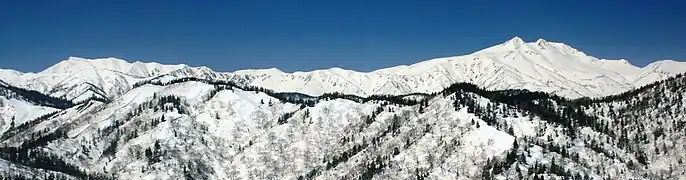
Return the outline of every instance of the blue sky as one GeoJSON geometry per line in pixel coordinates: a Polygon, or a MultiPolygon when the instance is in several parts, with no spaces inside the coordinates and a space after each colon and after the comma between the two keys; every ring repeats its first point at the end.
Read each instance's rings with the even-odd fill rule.
{"type": "Polygon", "coordinates": [[[277,67],[285,71],[307,70],[336,67],[365,71],[402,64],[410,64],[431,58],[467,54],[505,41],[515,36],[531,41],[541,38],[551,41],[563,42],[596,57],[615,59],[624,58],[640,66],[659,59],[686,60],[686,1],[671,0],[663,1],[563,1],[546,2],[526,0],[520,1],[373,1],[239,1],[128,1],[27,0],[23,1],[4,1],[0,7],[0,68],[32,72],[40,71],[70,56],[89,57],[116,57],[132,61],[152,61],[171,64],[181,63],[198,66],[207,66],[220,71],[231,71],[239,69],[277,67]]]}

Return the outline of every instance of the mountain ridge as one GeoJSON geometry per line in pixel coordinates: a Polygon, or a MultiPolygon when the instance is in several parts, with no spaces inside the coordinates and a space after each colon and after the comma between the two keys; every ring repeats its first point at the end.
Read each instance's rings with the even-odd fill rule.
{"type": "Polygon", "coordinates": [[[493,90],[514,89],[528,89],[556,93],[569,98],[606,96],[635,88],[686,71],[686,62],[667,60],[656,61],[643,67],[634,66],[625,59],[613,60],[595,58],[563,43],[553,42],[540,38],[534,42],[526,42],[517,36],[505,42],[483,49],[470,54],[430,59],[412,64],[388,67],[366,72],[362,72],[336,67],[307,71],[285,72],[277,68],[239,70],[232,72],[216,72],[206,67],[192,67],[184,64],[176,65],[164,65],[157,63],[130,62],[115,58],[102,58],[90,59],[71,57],[38,73],[22,73],[11,70],[0,70],[0,78],[13,85],[50,94],[61,89],[75,89],[79,93],[63,94],[51,94],[75,100],[87,99],[91,96],[108,99],[125,92],[136,82],[160,76],[188,76],[201,75],[205,77],[236,81],[241,83],[273,89],[282,92],[297,92],[315,96],[332,92],[340,92],[359,95],[384,94],[432,93],[456,82],[470,82],[493,90]],[[104,93],[90,91],[89,89],[115,89],[104,93]],[[55,83],[56,79],[63,81],[55,83]]]}
{"type": "MultiPolygon", "coordinates": [[[[292,74],[295,73],[310,73],[323,70],[339,69],[361,73],[369,73],[379,71],[379,70],[397,67],[404,67],[427,61],[474,54],[493,47],[502,46],[512,41],[520,41],[524,44],[528,43],[516,35],[515,37],[500,44],[496,44],[492,46],[467,54],[450,56],[430,58],[410,64],[400,64],[378,68],[378,69],[370,71],[361,71],[339,67],[333,67],[321,69],[307,70],[302,70],[286,71],[282,70],[277,67],[261,68],[249,68],[236,70],[234,71],[256,70],[276,70],[280,72],[292,74]]],[[[106,60],[117,61],[123,61],[132,64],[152,64],[172,66],[192,67],[186,64],[161,64],[156,62],[130,61],[115,57],[103,57],[89,58],[74,56],[70,56],[54,65],[64,62],[77,60],[78,61],[102,61],[106,60]]],[[[680,63],[685,62],[672,59],[667,59],[657,60],[647,64],[642,67],[634,65],[626,59],[611,59],[597,58],[600,60],[621,62],[625,64],[629,64],[635,67],[641,68],[645,68],[654,64],[659,64],[663,61],[674,63],[680,63]]],[[[535,42],[531,42],[527,44],[536,44],[545,43],[556,44],[570,48],[575,51],[579,50],[560,42],[550,42],[542,38],[538,38],[535,42]]],[[[49,67],[38,72],[26,72],[13,69],[6,69],[0,68],[0,70],[25,74],[34,74],[42,72],[50,68],[49,67]]]]}
{"type": "MultiPolygon", "coordinates": [[[[665,77],[657,74],[673,75],[681,72],[686,71],[686,63],[669,60],[665,61],[657,61],[643,67],[634,66],[624,59],[617,60],[599,59],[586,54],[562,43],[552,42],[540,39],[532,43],[526,43],[520,38],[516,37],[503,43],[466,55],[431,59],[408,65],[402,65],[384,68],[368,72],[360,72],[336,68],[308,71],[298,71],[291,73],[287,73],[275,68],[263,69],[252,69],[235,71],[234,74],[247,76],[254,75],[252,84],[287,91],[304,91],[312,95],[324,93],[316,90],[277,87],[276,83],[270,84],[269,80],[282,81],[298,84],[302,88],[305,84],[316,83],[320,84],[335,80],[323,79],[316,81],[297,82],[297,79],[307,79],[325,74],[335,77],[342,72],[355,76],[347,81],[364,81],[347,84],[353,87],[359,87],[361,83],[367,85],[376,83],[364,79],[374,78],[381,83],[392,82],[397,82],[396,78],[386,77],[369,77],[373,76],[388,76],[401,75],[405,78],[413,78],[431,73],[439,72],[434,76],[444,76],[438,78],[439,83],[447,85],[453,82],[473,82],[493,89],[532,88],[549,92],[563,91],[562,95],[574,97],[590,96],[595,97],[616,93],[640,86],[665,77]],[[511,84],[501,84],[493,80],[475,80],[480,76],[512,78],[511,84]],[[612,90],[603,90],[603,88],[584,89],[584,86],[597,86],[605,82],[612,90]],[[564,79],[589,74],[587,78],[564,80],[564,79]],[[596,82],[588,80],[595,78],[606,78],[606,81],[596,82]],[[477,73],[490,70],[491,72],[470,76],[464,74],[477,73]],[[672,70],[662,71],[667,66],[657,66],[661,64],[668,64],[672,70]],[[574,92],[570,89],[580,88],[586,92],[574,92]],[[558,86],[558,88],[544,89],[543,86],[558,86]],[[546,76],[556,76],[562,79],[554,78],[546,79],[546,76]],[[570,85],[581,81],[589,81],[576,85],[570,85]],[[545,81],[561,81],[549,84],[545,81]],[[598,90],[603,93],[593,93],[593,90],[598,90]],[[517,83],[528,83],[528,87],[517,83]],[[639,73],[644,75],[637,79],[639,73]],[[652,67],[658,70],[647,70],[652,67]],[[531,67],[521,66],[522,63],[531,67]],[[536,82],[538,78],[544,81],[536,82]]],[[[386,92],[382,90],[361,90],[357,92],[347,89],[347,93],[363,94],[390,93],[428,92],[435,91],[445,86],[440,86],[427,89],[413,89],[409,91],[397,92],[386,92]]],[[[401,82],[404,87],[422,86],[427,84],[417,85],[418,82],[401,82]]],[[[346,91],[345,87],[321,87],[325,89],[346,91]]],[[[425,77],[415,81],[429,81],[432,77],[425,77]]],[[[396,86],[390,89],[402,89],[403,87],[396,86]]]]}

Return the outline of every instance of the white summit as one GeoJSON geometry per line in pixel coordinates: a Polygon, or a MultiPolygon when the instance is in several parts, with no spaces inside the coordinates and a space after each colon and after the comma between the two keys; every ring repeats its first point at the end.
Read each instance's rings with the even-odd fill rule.
{"type": "Polygon", "coordinates": [[[456,82],[469,82],[492,90],[513,89],[524,89],[549,92],[572,98],[587,96],[594,97],[615,94],[686,71],[686,63],[669,60],[655,62],[643,68],[634,66],[624,60],[610,60],[593,57],[562,43],[550,42],[543,39],[528,43],[517,36],[505,42],[467,55],[432,59],[407,66],[404,65],[381,69],[370,72],[359,72],[337,68],[304,72],[284,73],[277,69],[249,70],[236,71],[234,75],[245,78],[250,84],[280,91],[298,92],[315,95],[333,91],[362,95],[377,94],[397,94],[419,92],[436,92],[456,82]]]}
{"type": "Polygon", "coordinates": [[[243,84],[258,86],[282,92],[298,92],[311,95],[319,95],[329,92],[340,92],[364,96],[372,94],[401,94],[418,92],[429,93],[439,91],[453,83],[462,82],[469,82],[491,90],[514,89],[523,89],[548,92],[571,98],[604,96],[618,93],[681,73],[686,72],[686,63],[670,60],[657,61],[644,67],[634,66],[624,59],[616,60],[601,59],[588,55],[563,43],[551,42],[541,39],[534,42],[526,42],[517,36],[505,42],[467,55],[432,59],[409,65],[403,65],[381,69],[370,72],[360,72],[338,68],[334,68],[302,72],[286,73],[276,68],[240,70],[232,73],[223,73],[215,72],[206,67],[190,67],[186,65],[164,65],[156,63],[129,62],[115,58],[88,59],[71,57],[39,73],[23,73],[12,70],[0,70],[0,79],[13,85],[76,101],[83,100],[90,97],[111,98],[129,90],[133,84],[141,80],[163,76],[177,77],[188,76],[203,78],[230,80],[243,84]]]}
{"type": "Polygon", "coordinates": [[[148,63],[136,62],[130,63],[124,60],[112,58],[89,59],[74,57],[69,57],[68,59],[60,62],[38,73],[23,73],[12,70],[0,70],[0,79],[10,84],[15,86],[38,91],[42,93],[75,101],[80,101],[91,97],[106,98],[110,98],[114,95],[120,94],[130,89],[132,84],[141,79],[163,74],[186,67],[186,65],[164,65],[157,63],[148,63]]]}

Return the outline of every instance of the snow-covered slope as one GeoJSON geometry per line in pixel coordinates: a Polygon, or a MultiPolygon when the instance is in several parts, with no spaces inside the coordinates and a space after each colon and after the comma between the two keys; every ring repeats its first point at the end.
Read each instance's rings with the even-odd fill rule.
{"type": "Polygon", "coordinates": [[[5,82],[0,81],[0,135],[10,128],[18,126],[47,114],[53,113],[59,111],[62,107],[57,104],[59,103],[50,102],[51,98],[40,94],[32,94],[24,92],[19,92],[23,90],[4,83],[5,82]],[[28,96],[36,96],[34,97],[26,97],[28,96]]]}
{"type": "Polygon", "coordinates": [[[73,56],[38,73],[19,73],[8,70],[0,71],[1,79],[12,85],[41,92],[50,95],[63,98],[74,101],[82,101],[94,97],[104,99],[110,99],[130,89],[132,84],[140,80],[164,74],[187,67],[186,65],[163,65],[156,63],[146,63],[136,62],[130,63],[123,60],[114,58],[92,59],[88,59],[74,57],[73,56]]]}
{"type": "Polygon", "coordinates": [[[676,179],[685,175],[683,161],[683,125],[685,78],[681,77],[664,82],[659,86],[643,89],[626,101],[604,99],[586,104],[525,91],[491,92],[478,90],[469,85],[457,84],[413,105],[403,105],[387,100],[361,102],[337,98],[323,98],[306,106],[259,91],[250,91],[237,87],[192,80],[178,81],[165,85],[142,84],[107,103],[93,102],[72,107],[38,123],[2,136],[0,151],[31,152],[31,158],[20,156],[1,156],[10,164],[30,174],[38,174],[38,179],[57,172],[70,177],[111,177],[119,179],[181,179],[187,177],[198,179],[486,179],[556,179],[571,178],[596,179],[676,179]],[[637,111],[670,113],[635,113],[626,105],[630,102],[648,105],[637,111]],[[63,168],[43,165],[45,161],[66,164],[63,168]],[[654,121],[636,121],[627,115],[636,115],[654,121]],[[659,153],[645,153],[655,148],[660,148],[659,153]],[[627,144],[628,140],[641,142],[627,144]]]}
{"type": "MultiPolygon", "coordinates": [[[[406,179],[414,176],[416,172],[397,168],[405,167],[409,170],[420,168],[427,173],[435,171],[434,176],[448,178],[457,173],[464,177],[480,177],[480,166],[490,159],[499,156],[513,148],[514,136],[487,125],[464,108],[456,112],[449,97],[432,100],[425,113],[418,113],[417,106],[403,106],[376,102],[360,103],[343,99],[323,100],[309,107],[284,102],[260,92],[245,91],[237,88],[219,90],[217,86],[191,81],[172,84],[166,86],[144,85],[129,91],[110,103],[80,111],[81,107],[70,108],[56,118],[36,125],[4,141],[5,145],[33,144],[31,137],[54,136],[43,132],[64,132],[65,136],[33,150],[56,155],[68,164],[84,168],[84,172],[110,174],[119,179],[176,179],[187,177],[206,179],[294,179],[308,176],[320,179],[343,179],[372,177],[377,174],[371,164],[381,162],[394,164],[384,168],[379,164],[373,165],[386,170],[379,177],[385,177],[393,173],[406,179]],[[441,165],[451,169],[430,169],[441,165]],[[473,120],[484,125],[480,127],[473,125],[473,120]]],[[[532,133],[530,129],[518,129],[517,132],[532,133]]]]}
{"type": "Polygon", "coordinates": [[[8,99],[4,97],[0,97],[0,134],[4,132],[11,127],[12,123],[16,126],[50,113],[58,111],[59,110],[51,107],[35,105],[28,102],[16,99],[8,99]]]}
{"type": "Polygon", "coordinates": [[[686,71],[686,63],[673,61],[659,61],[643,68],[636,67],[623,60],[609,60],[595,58],[562,43],[548,42],[542,39],[528,43],[516,37],[506,42],[468,55],[433,59],[406,66],[397,66],[369,72],[358,72],[335,68],[305,72],[285,73],[275,68],[259,70],[243,70],[235,72],[235,76],[246,80],[249,84],[273,89],[277,91],[298,92],[313,95],[318,95],[333,91],[362,95],[377,94],[402,94],[416,92],[428,93],[437,91],[457,82],[469,82],[492,90],[517,89],[525,89],[549,92],[572,98],[584,96],[597,97],[621,92],[686,71]]]}
{"type": "Polygon", "coordinates": [[[11,82],[15,82],[19,80],[19,79],[24,73],[19,72],[14,70],[6,69],[0,69],[0,80],[5,81],[7,81],[2,83],[11,82]]]}

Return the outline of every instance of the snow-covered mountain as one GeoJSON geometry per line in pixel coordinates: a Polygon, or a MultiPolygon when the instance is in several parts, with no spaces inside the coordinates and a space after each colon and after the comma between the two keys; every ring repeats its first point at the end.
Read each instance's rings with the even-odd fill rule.
{"type": "Polygon", "coordinates": [[[53,116],[2,134],[0,154],[5,163],[0,164],[4,178],[31,177],[38,179],[70,178],[165,179],[444,179],[562,179],[566,178],[589,179],[683,179],[686,175],[683,164],[685,112],[686,78],[679,76],[633,91],[600,99],[571,101],[544,94],[526,91],[485,91],[469,84],[455,84],[421,101],[408,102],[389,97],[368,101],[361,101],[346,96],[318,98],[314,100],[302,101],[258,88],[254,90],[221,82],[186,79],[168,82],[162,85],[152,82],[142,84],[107,103],[93,101],[73,106],[53,116]]]}
{"type": "Polygon", "coordinates": [[[276,68],[251,70],[241,70],[231,73],[216,72],[206,67],[192,67],[185,65],[163,65],[156,63],[127,62],[117,58],[89,59],[72,57],[38,73],[23,73],[12,70],[0,70],[0,78],[13,85],[76,101],[81,101],[90,98],[110,99],[127,91],[137,82],[148,79],[159,78],[197,77],[207,79],[231,80],[238,83],[268,88],[281,92],[297,92],[315,96],[333,92],[339,92],[364,96],[375,94],[386,94],[429,93],[438,91],[454,83],[461,82],[469,82],[491,90],[522,89],[548,92],[571,98],[604,96],[623,92],[686,71],[686,63],[670,60],[657,61],[641,68],[632,65],[625,60],[611,60],[595,58],[562,43],[548,42],[542,39],[527,43],[518,36],[506,42],[466,55],[433,59],[410,65],[404,65],[376,70],[371,72],[359,72],[337,68],[324,69],[307,72],[286,73],[276,68]]]}
{"type": "Polygon", "coordinates": [[[548,42],[542,39],[527,44],[518,36],[506,42],[468,55],[433,59],[406,66],[391,67],[369,72],[358,72],[336,68],[306,72],[285,73],[277,69],[245,70],[235,72],[234,75],[245,79],[252,85],[269,88],[278,91],[298,92],[314,95],[320,95],[327,92],[336,91],[345,93],[362,95],[379,94],[402,94],[416,92],[428,93],[437,91],[457,82],[466,82],[473,83],[492,90],[521,89],[549,92],[572,98],[587,96],[595,97],[609,95],[629,90],[686,71],[686,63],[668,60],[655,62],[643,68],[633,66],[625,60],[611,60],[595,58],[562,43],[548,42]]]}
{"type": "Polygon", "coordinates": [[[168,73],[189,67],[185,65],[163,65],[156,63],[128,62],[117,58],[88,59],[72,57],[60,62],[38,73],[22,73],[11,70],[0,70],[0,78],[8,83],[18,87],[39,91],[52,96],[59,97],[74,101],[81,101],[91,98],[109,99],[122,93],[129,90],[134,83],[140,80],[168,73]]]}
{"type": "Polygon", "coordinates": [[[358,72],[336,68],[306,72],[285,73],[277,69],[243,70],[231,73],[216,72],[208,68],[135,62],[131,63],[116,58],[94,59],[70,58],[38,73],[25,73],[0,69],[0,177],[14,179],[349,179],[686,179],[685,153],[686,149],[686,99],[686,77],[677,74],[686,71],[686,63],[668,60],[656,62],[640,69],[623,60],[607,60],[594,58],[566,45],[541,40],[531,43],[515,38],[509,41],[468,55],[434,59],[407,66],[399,66],[368,72],[358,72]],[[570,100],[561,97],[596,97],[570,100]]]}

